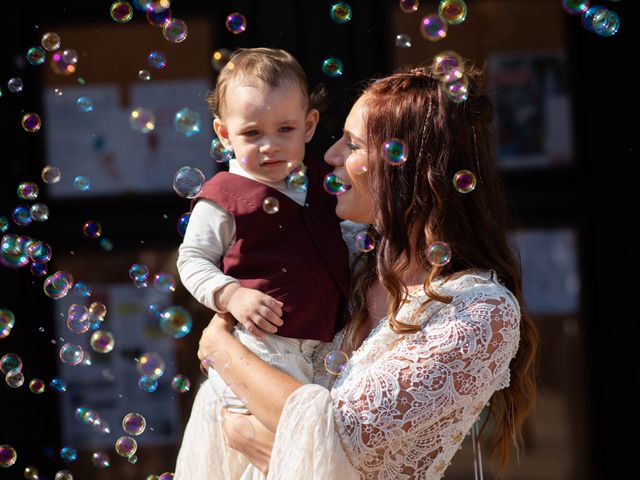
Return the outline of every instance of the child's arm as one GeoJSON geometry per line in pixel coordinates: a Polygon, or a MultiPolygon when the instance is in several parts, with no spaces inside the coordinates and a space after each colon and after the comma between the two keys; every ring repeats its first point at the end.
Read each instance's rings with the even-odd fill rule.
{"type": "Polygon", "coordinates": [[[272,297],[257,290],[243,287],[236,283],[231,283],[217,291],[215,297],[216,304],[225,312],[231,313],[235,318],[239,322],[252,334],[257,337],[263,337],[265,332],[274,334],[277,330],[276,326],[280,326],[284,323],[281,318],[283,304],[272,297]]]}

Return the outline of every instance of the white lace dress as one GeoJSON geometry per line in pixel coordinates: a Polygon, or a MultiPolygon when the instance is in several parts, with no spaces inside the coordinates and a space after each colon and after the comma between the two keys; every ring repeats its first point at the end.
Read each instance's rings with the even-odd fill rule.
{"type": "MultiPolygon", "coordinates": [[[[344,334],[340,332],[332,343],[317,352],[315,383],[300,387],[286,401],[277,432],[267,479],[326,480],[372,479],[399,480],[440,478],[482,409],[495,391],[509,385],[509,363],[516,353],[519,341],[519,306],[512,294],[499,283],[493,272],[466,273],[453,281],[435,284],[438,291],[454,298],[450,304],[432,302],[415,320],[422,328],[417,333],[400,337],[391,330],[386,319],[382,320],[352,357],[345,371],[337,379],[324,370],[323,359],[328,350],[339,348],[344,334]]],[[[204,480],[240,478],[229,470],[227,450],[210,408],[198,408],[214,402],[208,388],[200,388],[189,424],[196,422],[196,427],[187,430],[180,455],[176,479],[204,480]]],[[[406,322],[426,297],[424,293],[415,293],[402,307],[397,318],[406,322]]]]}

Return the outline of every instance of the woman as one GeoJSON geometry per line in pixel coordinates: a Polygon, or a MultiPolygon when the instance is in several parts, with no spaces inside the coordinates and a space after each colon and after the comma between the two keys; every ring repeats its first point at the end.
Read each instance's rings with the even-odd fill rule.
{"type": "MultiPolygon", "coordinates": [[[[343,219],[368,224],[376,243],[375,251],[364,255],[354,273],[351,302],[351,321],[329,346],[316,352],[315,383],[305,385],[259,360],[232,337],[230,319],[215,318],[202,334],[199,356],[213,362],[224,381],[240,392],[253,416],[226,415],[220,423],[212,416],[190,420],[176,471],[196,479],[233,478],[234,471],[221,472],[217,466],[228,451],[219,446],[223,428],[230,446],[239,451],[271,479],[439,479],[483,408],[489,404],[491,452],[503,467],[506,463],[510,442],[519,440],[519,429],[535,398],[534,365],[537,336],[533,323],[521,310],[520,271],[507,242],[504,200],[490,151],[491,104],[477,91],[476,72],[466,72],[470,80],[468,99],[458,104],[449,99],[435,69],[422,67],[398,72],[369,85],[354,105],[345,123],[343,136],[326,152],[325,159],[349,189],[337,198],[336,214],[343,219]],[[338,377],[326,372],[323,363],[326,354],[340,350],[351,359],[338,377]],[[459,170],[473,171],[478,179],[477,189],[460,193],[451,183],[459,170]],[[208,442],[206,463],[188,449],[197,442],[208,442]],[[396,140],[395,157],[385,159],[385,142],[396,140]],[[429,247],[442,241],[452,249],[449,257],[444,246],[434,251],[429,247]],[[195,465],[189,474],[186,465],[195,465]]],[[[206,401],[206,392],[195,404],[206,401]]]]}

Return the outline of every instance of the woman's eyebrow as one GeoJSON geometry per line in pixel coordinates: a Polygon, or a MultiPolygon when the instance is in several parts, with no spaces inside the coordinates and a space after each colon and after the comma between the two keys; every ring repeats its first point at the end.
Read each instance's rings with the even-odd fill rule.
{"type": "Polygon", "coordinates": [[[362,139],[355,135],[347,129],[343,128],[343,132],[347,135],[352,139],[357,141],[361,143],[364,143],[362,139]]]}

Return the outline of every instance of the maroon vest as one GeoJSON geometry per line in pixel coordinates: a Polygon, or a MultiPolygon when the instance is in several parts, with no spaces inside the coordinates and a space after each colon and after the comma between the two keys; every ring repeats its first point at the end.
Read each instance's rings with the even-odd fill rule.
{"type": "Polygon", "coordinates": [[[215,202],[234,216],[236,229],[236,241],[222,261],[222,270],[239,281],[242,286],[259,290],[283,302],[283,326],[279,327],[277,334],[285,337],[331,341],[336,331],[343,326],[349,285],[348,252],[341,235],[339,221],[335,214],[335,198],[323,191],[322,184],[324,175],[331,167],[314,159],[307,159],[307,175],[310,181],[304,208],[277,190],[248,178],[222,171],[205,183],[198,197],[215,202]],[[279,212],[267,215],[261,204],[266,197],[275,197],[279,202],[279,212]]]}

